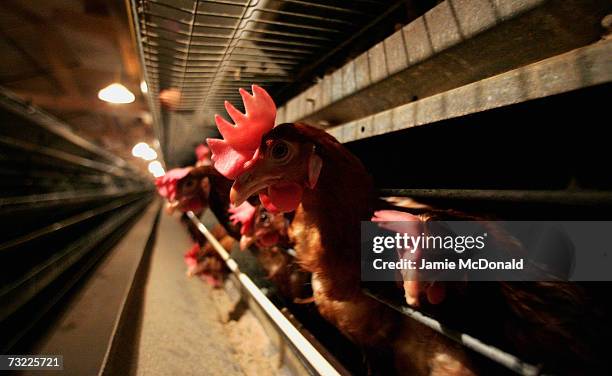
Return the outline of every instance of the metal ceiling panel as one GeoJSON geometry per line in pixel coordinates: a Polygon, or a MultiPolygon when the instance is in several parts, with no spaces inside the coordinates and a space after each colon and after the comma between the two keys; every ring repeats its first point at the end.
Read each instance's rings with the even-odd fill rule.
{"type": "Polygon", "coordinates": [[[189,0],[132,0],[133,13],[145,69],[145,75],[158,123],[158,135],[169,165],[177,164],[193,145],[169,143],[176,124],[169,126],[177,116],[166,115],[167,110],[159,106],[159,93],[166,89],[175,89],[181,93],[181,100],[172,111],[192,115],[193,123],[190,128],[196,143],[206,136],[201,127],[212,126],[212,113],[224,113],[223,102],[228,100],[241,105],[238,88],[257,83],[273,94],[284,89],[299,75],[309,71],[324,63],[325,59],[359,34],[405,2],[395,0],[317,1],[285,0],[215,0],[211,1],[189,0]]]}

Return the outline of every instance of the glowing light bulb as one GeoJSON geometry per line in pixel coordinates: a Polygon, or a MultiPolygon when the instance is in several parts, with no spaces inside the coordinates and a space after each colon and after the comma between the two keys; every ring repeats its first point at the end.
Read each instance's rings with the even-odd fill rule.
{"type": "Polygon", "coordinates": [[[148,168],[149,172],[156,178],[165,175],[165,171],[159,161],[153,161],[149,163],[148,168]]]}
{"type": "Polygon", "coordinates": [[[114,83],[102,89],[98,93],[98,99],[111,103],[118,104],[125,104],[134,102],[135,98],[134,94],[131,92],[124,86],[118,83],[114,83]]]}
{"type": "Polygon", "coordinates": [[[132,154],[133,156],[141,158],[147,161],[151,161],[157,158],[157,154],[156,151],[147,144],[143,142],[140,142],[135,145],[132,150],[132,154]]]}
{"type": "Polygon", "coordinates": [[[140,86],[141,91],[143,94],[147,94],[148,92],[148,87],[146,82],[145,81],[141,81],[140,86]]]}

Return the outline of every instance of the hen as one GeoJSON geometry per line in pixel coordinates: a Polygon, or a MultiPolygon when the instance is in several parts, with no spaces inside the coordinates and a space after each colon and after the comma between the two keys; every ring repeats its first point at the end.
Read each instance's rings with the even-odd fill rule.
{"type": "Polygon", "coordinates": [[[253,96],[241,89],[240,93],[245,104],[246,114],[242,114],[226,101],[226,108],[236,126],[217,116],[216,123],[225,140],[207,139],[212,152],[215,167],[227,177],[235,180],[230,193],[230,200],[238,206],[253,194],[258,194],[264,207],[271,212],[296,212],[289,233],[301,265],[312,274],[312,282],[315,302],[321,314],[355,342],[365,347],[394,348],[397,369],[414,374],[443,374],[466,375],[473,374],[468,361],[460,348],[433,331],[406,319],[395,311],[364,294],[360,286],[360,220],[369,220],[373,212],[375,196],[372,181],[361,162],[325,131],[302,124],[282,124],[274,127],[275,109],[273,101],[263,89],[253,84],[253,96]]]}
{"type": "Polygon", "coordinates": [[[287,230],[288,230],[289,222],[282,213],[271,213],[260,205],[254,207],[248,202],[244,202],[239,207],[230,209],[232,221],[241,222],[241,235],[240,246],[241,250],[250,247],[259,262],[268,275],[267,276],[277,288],[281,296],[295,303],[302,303],[308,301],[310,278],[310,274],[301,269],[295,261],[294,257],[288,254],[286,250],[290,247],[287,230]]]}
{"type": "Polygon", "coordinates": [[[424,306],[437,312],[446,322],[453,320],[471,333],[481,338],[486,338],[533,363],[542,363],[545,370],[558,374],[597,373],[610,368],[601,360],[604,355],[601,351],[609,333],[609,327],[606,323],[606,310],[598,299],[592,285],[583,285],[561,281],[567,280],[573,259],[573,248],[568,249],[560,233],[546,227],[535,229],[533,223],[528,227],[532,240],[529,245],[521,241],[496,222],[454,211],[427,209],[417,216],[408,213],[391,210],[378,211],[372,220],[398,226],[398,222],[411,223],[403,226],[401,233],[414,226],[418,227],[415,233],[430,232],[435,221],[472,221],[490,235],[490,244],[514,255],[526,256],[529,262],[535,261],[542,281],[528,282],[494,281],[486,283],[478,282],[420,282],[418,275],[404,278],[405,299],[408,304],[414,306],[424,306]],[[485,296],[487,300],[487,316],[495,317],[495,320],[483,320],[479,302],[485,296]]]}
{"type": "Polygon", "coordinates": [[[224,177],[211,166],[205,165],[196,167],[188,167],[170,170],[167,174],[157,179],[156,184],[160,195],[168,200],[171,207],[183,211],[192,211],[197,214],[209,207],[217,219],[229,235],[235,239],[240,239],[240,233],[238,227],[230,223],[228,210],[230,206],[229,199],[229,194],[232,182],[224,177]]]}

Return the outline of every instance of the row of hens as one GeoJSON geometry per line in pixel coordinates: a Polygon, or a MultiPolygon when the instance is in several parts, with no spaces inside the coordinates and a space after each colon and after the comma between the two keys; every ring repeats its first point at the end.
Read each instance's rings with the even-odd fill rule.
{"type": "MultiPolygon", "coordinates": [[[[269,212],[260,205],[253,206],[248,201],[239,206],[230,205],[229,200],[231,181],[223,177],[211,166],[209,148],[200,144],[196,150],[197,162],[195,166],[174,169],[156,180],[159,194],[168,200],[166,209],[170,214],[178,210],[183,213],[189,211],[199,216],[209,207],[219,222],[210,232],[226,250],[231,250],[237,241],[241,250],[251,249],[261,266],[267,274],[267,278],[274,284],[282,297],[292,302],[308,301],[310,278],[309,274],[300,269],[294,259],[287,251],[290,247],[288,237],[289,220],[282,214],[269,212]]],[[[229,271],[223,259],[184,213],[181,217],[184,221],[195,243],[184,255],[188,276],[198,276],[214,287],[221,287],[223,282],[229,271]]]]}
{"type": "MultiPolygon", "coordinates": [[[[358,158],[324,130],[301,123],[275,124],[276,106],[265,90],[253,84],[252,94],[240,89],[245,109],[244,115],[227,101],[225,106],[235,125],[217,115],[215,120],[223,139],[207,139],[213,160],[195,167],[170,171],[158,181],[160,192],[174,207],[197,212],[209,206],[223,227],[216,230],[218,238],[238,239],[242,248],[253,246],[258,259],[283,296],[295,302],[314,302],[320,315],[363,349],[370,374],[382,372],[375,361],[383,353],[392,353],[394,372],[421,375],[468,375],[490,373],[489,363],[439,333],[410,319],[365,293],[362,288],[360,262],[360,221],[409,221],[421,227],[433,219],[476,219],[454,211],[420,207],[417,212],[378,199],[372,179],[358,158]],[[295,259],[287,253],[286,249],[295,249],[295,259]]],[[[598,304],[599,287],[559,282],[420,282],[413,276],[399,284],[404,288],[391,287],[412,307],[433,306],[444,315],[462,318],[477,324],[478,333],[498,333],[497,339],[510,351],[541,366],[543,372],[581,374],[608,369],[600,357],[607,333],[606,324],[605,304],[598,304]]],[[[213,263],[206,259],[215,252],[205,246],[195,258],[193,272],[209,276],[213,273],[213,263]]],[[[502,232],[492,230],[500,245],[509,243],[502,232]]]]}

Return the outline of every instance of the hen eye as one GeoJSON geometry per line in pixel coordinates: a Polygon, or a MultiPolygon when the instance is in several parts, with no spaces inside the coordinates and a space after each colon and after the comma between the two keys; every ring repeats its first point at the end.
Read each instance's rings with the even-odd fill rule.
{"type": "Polygon", "coordinates": [[[273,159],[280,160],[284,159],[288,156],[289,152],[289,148],[287,144],[284,142],[276,142],[272,147],[271,151],[271,155],[273,159]]]}
{"type": "Polygon", "coordinates": [[[189,179],[185,184],[186,187],[189,188],[193,188],[195,185],[195,181],[193,179],[189,179]]]}
{"type": "Polygon", "coordinates": [[[191,178],[187,178],[186,180],[182,182],[181,187],[184,192],[189,192],[195,189],[197,184],[197,182],[195,179],[191,178]]]}

